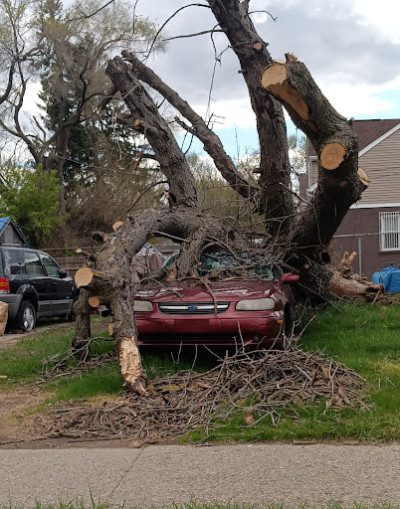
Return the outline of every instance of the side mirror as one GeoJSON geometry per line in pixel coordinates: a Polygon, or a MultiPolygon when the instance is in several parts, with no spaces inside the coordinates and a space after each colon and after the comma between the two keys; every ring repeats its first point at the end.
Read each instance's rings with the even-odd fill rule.
{"type": "Polygon", "coordinates": [[[67,272],[63,269],[59,269],[59,277],[62,278],[66,278],[68,276],[67,272]]]}
{"type": "Polygon", "coordinates": [[[294,274],[290,273],[283,274],[282,281],[284,284],[288,284],[298,282],[300,279],[299,275],[294,274]]]}

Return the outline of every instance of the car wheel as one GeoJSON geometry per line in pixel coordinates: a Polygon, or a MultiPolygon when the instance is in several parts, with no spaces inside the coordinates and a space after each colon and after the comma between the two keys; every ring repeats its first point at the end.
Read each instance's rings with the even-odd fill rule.
{"type": "Polygon", "coordinates": [[[22,300],[20,305],[16,319],[17,328],[22,330],[26,332],[30,332],[34,329],[36,322],[36,313],[35,309],[33,305],[30,301],[22,300]]]}

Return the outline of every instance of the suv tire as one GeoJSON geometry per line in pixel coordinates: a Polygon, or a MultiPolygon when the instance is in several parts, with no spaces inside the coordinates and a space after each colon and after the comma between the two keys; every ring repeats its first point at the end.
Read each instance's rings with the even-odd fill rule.
{"type": "Polygon", "coordinates": [[[35,326],[36,322],[36,312],[34,307],[31,302],[26,300],[22,300],[15,320],[17,328],[22,330],[25,332],[29,332],[33,330],[35,326]]]}

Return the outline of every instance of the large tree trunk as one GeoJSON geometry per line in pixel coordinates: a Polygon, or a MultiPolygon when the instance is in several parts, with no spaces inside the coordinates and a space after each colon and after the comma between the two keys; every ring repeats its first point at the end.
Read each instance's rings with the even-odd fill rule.
{"type": "Polygon", "coordinates": [[[262,192],[261,207],[265,212],[267,232],[276,237],[283,237],[289,233],[294,215],[294,205],[291,193],[290,168],[286,128],[282,106],[276,99],[261,86],[261,77],[264,70],[273,61],[266,44],[256,31],[249,15],[249,1],[227,0],[223,2],[217,0],[207,0],[220,26],[224,31],[241,65],[241,72],[248,88],[252,106],[256,117],[260,146],[260,183],[262,192]]]}
{"type": "Polygon", "coordinates": [[[88,347],[90,336],[91,338],[90,311],[90,307],[88,303],[88,300],[90,296],[90,292],[85,288],[81,288],[78,298],[74,304],[73,310],[76,318],[75,335],[71,341],[71,345],[77,357],[82,358],[85,354],[85,348],[88,347]]]}
{"type": "Polygon", "coordinates": [[[130,66],[119,57],[116,57],[108,63],[107,73],[112,80],[115,86],[121,93],[131,113],[130,118],[120,119],[126,124],[130,124],[132,128],[145,135],[151,145],[160,164],[160,168],[168,180],[170,197],[174,205],[184,205],[197,208],[199,204],[193,176],[185,157],[178,145],[166,121],[161,117],[155,104],[140,82],[135,73],[131,71],[130,66]]]}
{"type": "Polygon", "coordinates": [[[329,259],[327,252],[330,241],[351,205],[358,200],[366,187],[365,181],[358,171],[358,150],[357,139],[352,125],[333,108],[319,89],[306,67],[291,54],[286,54],[286,63],[274,62],[267,67],[263,74],[262,81],[263,86],[283,103],[297,126],[305,132],[317,152],[319,169],[317,188],[309,204],[299,217],[290,234],[288,248],[285,257],[287,263],[299,270],[303,286],[307,289],[323,299],[329,298],[329,283],[331,275],[324,265],[329,259]]]}

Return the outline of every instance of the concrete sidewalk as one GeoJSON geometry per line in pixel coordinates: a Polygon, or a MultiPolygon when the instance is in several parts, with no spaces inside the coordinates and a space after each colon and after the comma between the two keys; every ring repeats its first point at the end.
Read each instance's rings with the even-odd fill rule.
{"type": "Polygon", "coordinates": [[[260,444],[207,447],[177,446],[151,446],[140,449],[117,448],[97,449],[80,449],[0,450],[0,507],[21,505],[30,509],[36,500],[46,504],[79,499],[90,503],[90,494],[97,500],[120,506],[151,507],[188,502],[193,495],[197,501],[233,502],[262,505],[274,502],[296,507],[305,502],[311,505],[325,504],[333,500],[350,507],[354,501],[359,503],[390,502],[400,504],[400,446],[364,446],[260,444]]]}

